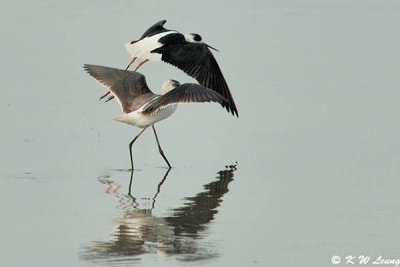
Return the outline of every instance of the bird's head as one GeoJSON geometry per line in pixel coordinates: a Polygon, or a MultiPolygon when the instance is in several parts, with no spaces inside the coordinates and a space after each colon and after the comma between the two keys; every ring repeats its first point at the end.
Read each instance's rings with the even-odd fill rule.
{"type": "Polygon", "coordinates": [[[178,81],[174,80],[170,80],[172,79],[168,80],[167,80],[163,82],[161,89],[163,94],[164,94],[179,86],[181,84],[178,81]]]}
{"type": "MultiPolygon", "coordinates": [[[[198,34],[194,33],[190,33],[185,35],[185,38],[187,42],[200,43],[202,41],[202,37],[198,34]]],[[[207,47],[212,49],[216,51],[220,51],[218,50],[213,47],[209,45],[204,43],[207,47]]]]}
{"type": "Polygon", "coordinates": [[[198,34],[194,33],[188,33],[190,34],[186,34],[185,37],[186,41],[191,42],[200,42],[202,41],[202,37],[198,34]]]}

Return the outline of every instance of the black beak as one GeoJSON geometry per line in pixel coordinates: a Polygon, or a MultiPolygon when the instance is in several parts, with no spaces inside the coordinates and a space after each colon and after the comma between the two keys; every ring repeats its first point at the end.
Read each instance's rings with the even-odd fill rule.
{"type": "Polygon", "coordinates": [[[219,50],[207,44],[204,44],[209,48],[219,52],[219,50]]]}

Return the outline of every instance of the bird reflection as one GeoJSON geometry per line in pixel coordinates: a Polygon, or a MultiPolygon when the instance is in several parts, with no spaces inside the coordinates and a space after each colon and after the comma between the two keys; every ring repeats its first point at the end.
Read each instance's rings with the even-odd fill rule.
{"type": "Polygon", "coordinates": [[[233,179],[234,173],[237,169],[236,165],[231,165],[218,172],[216,180],[203,186],[204,190],[194,196],[184,198],[184,206],[169,210],[169,215],[162,217],[153,216],[152,212],[156,204],[156,199],[160,192],[163,184],[167,179],[170,169],[166,172],[158,185],[153,198],[149,199],[151,203],[146,207],[142,208],[135,197],[131,194],[131,190],[125,195],[118,192],[120,186],[112,181],[107,177],[100,177],[99,181],[107,186],[105,193],[115,195],[119,201],[119,207],[124,210],[124,216],[114,220],[114,228],[109,241],[95,241],[81,247],[81,259],[90,262],[106,261],[108,266],[124,263],[132,263],[141,261],[139,255],[153,253],[162,257],[175,256],[179,260],[188,261],[206,259],[218,256],[209,244],[204,243],[205,231],[207,227],[217,213],[217,207],[222,203],[222,198],[228,191],[228,185],[233,179]]]}

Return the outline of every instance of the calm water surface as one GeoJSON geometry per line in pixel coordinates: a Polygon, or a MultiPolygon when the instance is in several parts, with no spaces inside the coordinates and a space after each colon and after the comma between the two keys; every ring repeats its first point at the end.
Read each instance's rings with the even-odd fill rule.
{"type": "MultiPolygon", "coordinates": [[[[396,1],[254,1],[192,2],[84,1],[1,1],[0,8],[2,93],[0,100],[1,137],[0,142],[0,266],[182,266],[332,266],[331,256],[365,255],[399,259],[400,201],[400,122],[398,65],[400,61],[398,26],[400,22],[400,4],[396,1]],[[184,32],[199,32],[206,42],[221,51],[214,53],[229,84],[240,114],[237,120],[216,104],[181,105],[173,116],[157,125],[160,142],[173,167],[168,173],[151,131],[144,133],[134,146],[135,173],[130,186],[128,143],[140,130],[109,120],[121,114],[116,101],[105,104],[97,100],[105,90],[81,69],[84,62],[122,68],[130,61],[123,43],[138,38],[148,26],[161,19],[168,19],[167,27],[184,32]]],[[[141,68],[153,92],[159,92],[162,81],[170,78],[191,83],[191,78],[169,65],[152,62],[141,68]]]]}
{"type": "Polygon", "coordinates": [[[110,175],[99,177],[99,182],[106,186],[105,193],[115,196],[119,203],[118,207],[123,211],[123,216],[113,219],[113,231],[108,241],[94,241],[84,245],[81,250],[81,258],[92,263],[103,261],[107,264],[127,264],[131,262],[140,262],[140,255],[147,254],[155,254],[163,258],[174,256],[183,261],[198,261],[218,257],[219,253],[213,249],[213,245],[203,240],[207,235],[207,228],[218,212],[217,208],[221,205],[224,195],[229,191],[228,186],[232,180],[237,166],[231,165],[218,172],[216,180],[204,185],[202,191],[192,196],[184,198],[184,202],[181,207],[171,208],[166,215],[162,216],[153,213],[156,207],[157,196],[161,193],[162,187],[167,180],[170,170],[167,171],[155,189],[154,196],[136,198],[128,189],[128,193],[120,193],[121,185],[114,181],[110,175]]]}

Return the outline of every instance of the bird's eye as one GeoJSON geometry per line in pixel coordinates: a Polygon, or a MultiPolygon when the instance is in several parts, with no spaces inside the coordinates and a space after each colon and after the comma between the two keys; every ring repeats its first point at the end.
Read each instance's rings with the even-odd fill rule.
{"type": "Polygon", "coordinates": [[[195,33],[194,40],[200,42],[202,39],[200,35],[196,34],[195,33]]]}

